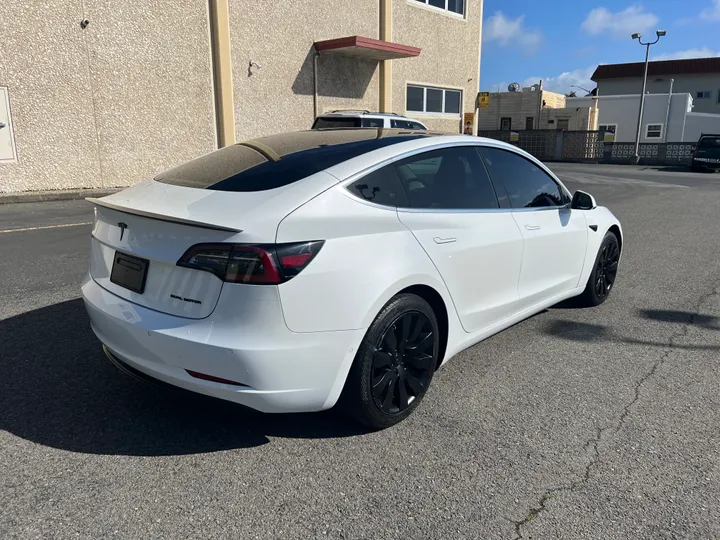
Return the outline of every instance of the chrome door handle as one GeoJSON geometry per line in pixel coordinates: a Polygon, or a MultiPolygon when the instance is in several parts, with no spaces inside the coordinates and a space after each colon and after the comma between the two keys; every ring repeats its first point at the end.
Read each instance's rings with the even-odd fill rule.
{"type": "Polygon", "coordinates": [[[438,237],[434,237],[433,239],[435,243],[440,244],[444,244],[456,242],[457,239],[454,237],[442,238],[438,237]]]}
{"type": "Polygon", "coordinates": [[[526,230],[539,230],[541,227],[538,225],[525,225],[526,230]]]}

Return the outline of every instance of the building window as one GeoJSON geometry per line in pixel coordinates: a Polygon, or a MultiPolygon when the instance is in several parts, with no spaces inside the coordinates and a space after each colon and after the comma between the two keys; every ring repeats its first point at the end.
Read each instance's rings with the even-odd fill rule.
{"type": "Polygon", "coordinates": [[[655,139],[662,138],[663,124],[646,124],[646,130],[645,139],[655,139]]]}
{"type": "Polygon", "coordinates": [[[557,123],[557,130],[560,131],[564,131],[569,129],[569,118],[558,118],[557,123]]]}
{"type": "Polygon", "coordinates": [[[462,91],[432,87],[426,87],[414,85],[408,85],[406,97],[407,101],[406,109],[410,112],[433,113],[444,114],[458,116],[461,110],[462,95],[462,91]]]}
{"type": "Polygon", "coordinates": [[[511,117],[503,117],[501,118],[500,129],[503,130],[510,130],[511,128],[511,117]]]}
{"type": "Polygon", "coordinates": [[[465,0],[413,0],[415,1],[429,6],[435,8],[453,13],[460,15],[464,15],[464,8],[465,0]]]}
{"type": "Polygon", "coordinates": [[[598,128],[599,131],[604,132],[615,134],[617,130],[617,124],[605,124],[603,125],[599,125],[598,128]]]}
{"type": "Polygon", "coordinates": [[[534,117],[526,117],[526,122],[525,129],[528,130],[533,130],[534,128],[534,117]]]}
{"type": "Polygon", "coordinates": [[[697,91],[696,94],[696,99],[710,99],[711,97],[711,91],[697,91]]]}

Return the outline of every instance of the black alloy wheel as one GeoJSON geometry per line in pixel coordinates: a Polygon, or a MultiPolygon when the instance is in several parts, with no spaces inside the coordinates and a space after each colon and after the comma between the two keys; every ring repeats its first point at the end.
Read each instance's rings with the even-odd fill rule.
{"type": "Polygon", "coordinates": [[[600,245],[594,265],[586,286],[582,294],[574,299],[572,303],[580,307],[594,307],[603,303],[609,296],[612,289],[614,288],[617,276],[620,256],[620,246],[617,236],[612,232],[607,232],[600,245]]]}
{"type": "Polygon", "coordinates": [[[414,294],[402,293],[391,299],[382,309],[368,329],[359,347],[344,386],[339,405],[354,419],[373,429],[383,429],[394,425],[406,418],[418,407],[430,385],[441,354],[441,336],[435,312],[426,300],[414,294]]]}
{"type": "Polygon", "coordinates": [[[405,411],[413,401],[423,394],[429,385],[435,365],[435,359],[433,355],[436,336],[430,319],[420,312],[410,311],[400,316],[388,327],[380,339],[373,357],[371,373],[372,395],[376,405],[384,414],[392,415],[405,411]]]}
{"type": "Polygon", "coordinates": [[[598,257],[597,266],[595,276],[595,290],[598,297],[603,298],[607,297],[616,280],[620,253],[617,241],[613,242],[607,242],[603,244],[598,257]]]}

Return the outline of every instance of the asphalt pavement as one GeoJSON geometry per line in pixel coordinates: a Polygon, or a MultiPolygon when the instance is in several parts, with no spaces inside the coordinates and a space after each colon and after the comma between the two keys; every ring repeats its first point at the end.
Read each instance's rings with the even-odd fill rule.
{"type": "Polygon", "coordinates": [[[179,391],[159,390],[123,376],[105,360],[79,298],[79,285],[86,271],[92,208],[84,200],[0,205],[0,538],[338,538],[621,539],[720,538],[720,176],[654,168],[569,164],[550,164],[570,188],[587,190],[616,213],[624,225],[626,240],[616,289],[607,303],[596,309],[552,308],[458,355],[438,372],[421,407],[404,423],[382,432],[368,433],[332,413],[273,416],[256,413],[235,405],[179,391]]]}

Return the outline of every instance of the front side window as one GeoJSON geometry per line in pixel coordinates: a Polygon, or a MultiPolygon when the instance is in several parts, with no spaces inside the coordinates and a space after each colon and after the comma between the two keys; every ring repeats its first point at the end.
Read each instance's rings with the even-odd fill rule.
{"type": "Polygon", "coordinates": [[[435,87],[427,87],[416,85],[408,85],[407,90],[406,99],[407,103],[406,107],[408,111],[426,113],[435,113],[459,116],[461,108],[462,96],[462,91],[435,87]]]}
{"type": "Polygon", "coordinates": [[[493,181],[502,183],[507,191],[511,207],[516,208],[531,208],[554,207],[565,205],[569,200],[569,196],[562,191],[557,183],[544,171],[528,159],[512,152],[495,148],[485,147],[480,150],[485,164],[493,181]]]}
{"type": "Polygon", "coordinates": [[[646,139],[653,139],[662,138],[663,124],[646,124],[646,139]]]}
{"type": "Polygon", "coordinates": [[[403,185],[410,207],[422,209],[493,209],[499,206],[495,192],[475,146],[462,146],[436,150],[409,157],[392,164],[403,185]]]}
{"type": "Polygon", "coordinates": [[[460,15],[464,15],[464,0],[414,0],[420,3],[428,5],[432,7],[453,13],[460,15]]]}
{"type": "Polygon", "coordinates": [[[698,149],[720,149],[720,137],[702,137],[698,144],[698,149]]]}

